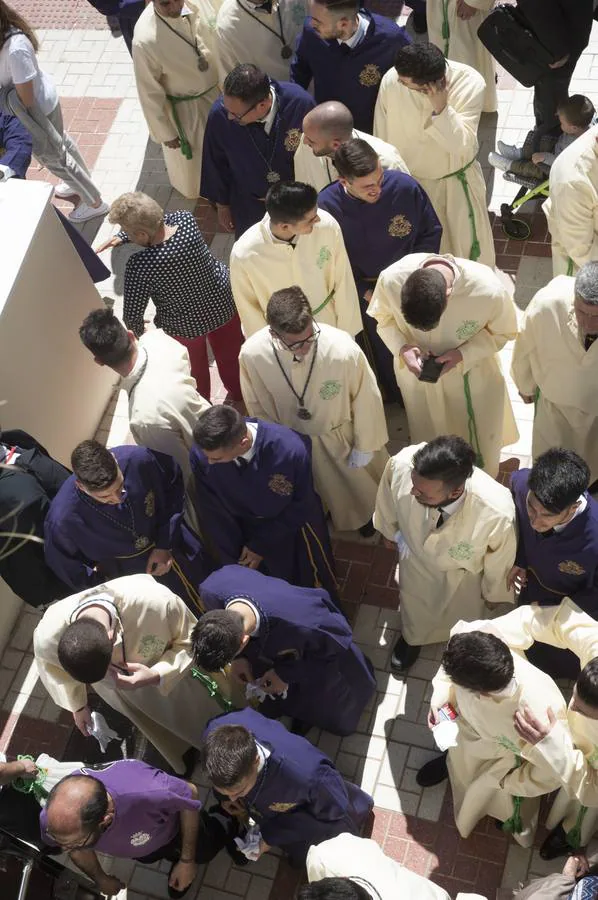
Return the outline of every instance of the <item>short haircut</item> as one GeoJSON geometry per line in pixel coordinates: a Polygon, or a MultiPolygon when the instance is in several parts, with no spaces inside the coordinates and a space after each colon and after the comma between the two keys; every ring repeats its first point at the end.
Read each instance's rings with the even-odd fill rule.
{"type": "Polygon", "coordinates": [[[81,340],[85,347],[99,360],[109,366],[118,364],[128,359],[132,355],[133,344],[127,330],[110,308],[103,307],[90,312],[84,320],[79,330],[81,340]]]}
{"type": "Polygon", "coordinates": [[[220,403],[204,411],[199,417],[193,429],[193,438],[196,444],[203,450],[213,450],[232,447],[239,443],[246,434],[247,430],[246,420],[234,407],[220,403]]]}
{"type": "Polygon", "coordinates": [[[77,479],[87,488],[91,490],[99,490],[107,487],[114,483],[118,474],[118,464],[110,451],[96,440],[85,440],[76,446],[71,455],[71,467],[77,479]]]}
{"type": "Polygon", "coordinates": [[[432,440],[415,452],[412,462],[414,471],[423,478],[441,481],[448,487],[455,489],[462,486],[473,473],[475,461],[475,453],[471,446],[461,437],[454,435],[443,435],[432,440]]]}
{"type": "Polygon", "coordinates": [[[490,693],[504,689],[512,679],[514,672],[514,664],[512,655],[506,643],[495,635],[481,631],[473,631],[468,633],[456,634],[451,637],[442,656],[442,665],[449,678],[458,686],[476,692],[490,693]]]}
{"type": "Polygon", "coordinates": [[[273,185],[267,192],[265,202],[265,208],[273,224],[293,224],[302,220],[306,215],[317,207],[317,192],[313,186],[302,182],[294,181],[290,182],[279,182],[273,185]]]}
{"type": "Polygon", "coordinates": [[[362,139],[352,139],[340,144],[334,155],[334,164],[340,176],[349,180],[369,175],[377,169],[379,162],[379,155],[368,142],[362,139]]]}
{"type": "Polygon", "coordinates": [[[586,96],[579,94],[574,94],[569,97],[558,105],[557,111],[565,117],[570,125],[580,128],[588,128],[591,124],[596,112],[592,101],[586,96]]]}
{"type": "Polygon", "coordinates": [[[280,334],[300,334],[308,327],[313,318],[312,311],[308,300],[301,288],[296,285],[279,290],[273,293],[267,305],[266,312],[266,320],[271,329],[280,334]]]}
{"type": "Polygon", "coordinates": [[[436,45],[429,43],[412,43],[398,49],[394,62],[394,66],[399,76],[412,79],[416,84],[421,85],[436,82],[443,78],[446,73],[446,60],[442,52],[436,45]]]}
{"type": "Polygon", "coordinates": [[[80,823],[83,831],[89,831],[99,827],[107,813],[109,800],[107,789],[101,781],[93,776],[87,775],[72,774],[64,777],[51,789],[46,802],[46,815],[51,817],[53,804],[65,788],[75,781],[84,781],[87,785],[93,782],[93,793],[87,802],[80,808],[80,823]]]}
{"type": "Polygon", "coordinates": [[[370,894],[363,886],[356,883],[351,878],[339,877],[326,877],[301,886],[297,896],[297,900],[371,900],[370,894]]]}
{"type": "Polygon", "coordinates": [[[574,287],[574,294],[585,303],[593,305],[598,305],[598,261],[591,261],[584,264],[579,270],[575,278],[574,287]]]}
{"type": "Polygon", "coordinates": [[[532,466],[528,479],[528,487],[545,509],[554,514],[559,514],[575,503],[588,488],[590,481],[590,470],[584,460],[575,452],[564,448],[551,448],[540,455],[532,466]]]}
{"type": "Polygon", "coordinates": [[[266,99],[270,93],[270,77],[256,65],[248,63],[243,63],[234,67],[225,78],[223,86],[223,95],[238,99],[252,107],[266,99]]]}
{"type": "Polygon", "coordinates": [[[401,291],[401,311],[407,323],[413,327],[425,332],[433,330],[438,324],[447,306],[447,284],[441,272],[429,266],[417,269],[406,279],[401,291]]]}
{"type": "Polygon", "coordinates": [[[315,0],[316,4],[326,8],[327,10],[337,18],[349,17],[357,15],[358,11],[362,4],[359,0],[315,0]]]}
{"type": "Polygon", "coordinates": [[[253,734],[247,729],[240,725],[223,725],[210,732],[205,741],[201,750],[201,763],[203,768],[213,785],[217,788],[232,788],[251,773],[257,756],[257,746],[253,734]]]}
{"type": "Polygon", "coordinates": [[[231,662],[239,652],[244,634],[243,620],[241,614],[234,610],[224,609],[218,609],[206,612],[202,615],[192,631],[191,641],[194,660],[197,665],[208,672],[217,672],[231,662]]]}
{"type": "Polygon", "coordinates": [[[118,224],[126,231],[136,232],[143,231],[151,235],[156,233],[164,221],[164,211],[154,199],[141,191],[126,193],[118,197],[111,205],[108,216],[109,222],[118,224]]]}
{"type": "Polygon", "coordinates": [[[575,686],[578,695],[581,700],[589,706],[598,709],[598,658],[594,658],[586,664],[579,675],[575,686]]]}
{"type": "Polygon", "coordinates": [[[101,623],[83,615],[69,624],[61,636],[58,645],[57,652],[59,661],[63,669],[76,681],[85,684],[92,684],[102,681],[106,674],[110,664],[113,650],[112,643],[105,628],[101,623]]]}

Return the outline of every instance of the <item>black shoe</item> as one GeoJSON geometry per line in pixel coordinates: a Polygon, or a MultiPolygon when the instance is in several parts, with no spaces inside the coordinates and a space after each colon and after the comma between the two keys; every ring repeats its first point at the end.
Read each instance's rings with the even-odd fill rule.
{"type": "Polygon", "coordinates": [[[439,784],[448,777],[447,758],[447,752],[446,752],[425,764],[418,771],[416,775],[416,783],[422,787],[430,787],[439,784]]]}
{"type": "Polygon", "coordinates": [[[375,535],[376,531],[371,518],[370,520],[358,529],[361,536],[365,538],[369,538],[375,535]]]}
{"type": "Polygon", "coordinates": [[[394,647],[391,658],[391,672],[394,674],[403,674],[415,663],[419,656],[421,648],[421,646],[409,645],[401,635],[394,647]]]}
{"type": "Polygon", "coordinates": [[[290,728],[290,732],[295,735],[304,736],[310,731],[312,725],[301,720],[297,718],[293,718],[291,724],[290,728]]]}
{"type": "Polygon", "coordinates": [[[567,836],[561,824],[559,824],[551,831],[543,843],[539,852],[542,859],[547,860],[551,860],[568,854],[572,849],[567,840],[567,836]]]}

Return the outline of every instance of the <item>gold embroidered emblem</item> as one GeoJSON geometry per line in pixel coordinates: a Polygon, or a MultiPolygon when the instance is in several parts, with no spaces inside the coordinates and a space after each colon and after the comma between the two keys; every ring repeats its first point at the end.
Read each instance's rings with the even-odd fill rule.
{"type": "Polygon", "coordinates": [[[286,133],[284,140],[284,146],[287,151],[291,152],[295,152],[299,145],[301,137],[301,133],[300,129],[296,128],[290,128],[286,133]]]}
{"type": "Polygon", "coordinates": [[[279,813],[284,813],[289,811],[294,808],[299,804],[295,803],[274,803],[269,805],[268,810],[279,813]]]}
{"type": "Polygon", "coordinates": [[[586,574],[586,570],[580,565],[576,562],[571,560],[567,560],[558,564],[558,568],[561,573],[572,575],[576,575],[580,576],[586,574]]]}
{"type": "Polygon", "coordinates": [[[149,491],[145,497],[144,502],[144,508],[146,516],[151,517],[155,516],[155,495],[153,491],[149,491]]]}
{"type": "Polygon", "coordinates": [[[285,475],[279,473],[273,474],[269,480],[268,485],[271,491],[281,496],[291,496],[293,492],[293,485],[285,475]]]}
{"type": "Polygon", "coordinates": [[[359,82],[364,86],[371,87],[380,83],[382,76],[380,68],[375,64],[367,64],[362,70],[359,75],[359,82]]]}
{"type": "Polygon", "coordinates": [[[410,234],[412,230],[412,224],[404,215],[400,214],[401,215],[394,216],[391,220],[388,227],[388,232],[391,236],[396,237],[403,238],[410,234]]]}

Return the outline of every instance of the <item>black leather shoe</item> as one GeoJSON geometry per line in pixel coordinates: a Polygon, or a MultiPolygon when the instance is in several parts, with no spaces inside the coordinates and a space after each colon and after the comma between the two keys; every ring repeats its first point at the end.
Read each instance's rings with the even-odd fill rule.
{"type": "Polygon", "coordinates": [[[566,834],[561,824],[559,824],[551,831],[543,843],[539,852],[541,857],[545,860],[551,860],[568,854],[572,849],[568,843],[566,834]]]}
{"type": "Polygon", "coordinates": [[[369,538],[375,535],[376,531],[374,527],[372,519],[367,522],[358,529],[361,536],[365,538],[369,538]]]}
{"type": "Polygon", "coordinates": [[[402,675],[415,663],[419,656],[421,648],[421,646],[409,645],[401,635],[394,647],[391,658],[391,672],[394,674],[402,675]]]}
{"type": "Polygon", "coordinates": [[[416,783],[422,787],[430,787],[439,784],[448,777],[447,761],[447,753],[445,752],[438,757],[430,761],[420,768],[416,775],[416,783]]]}

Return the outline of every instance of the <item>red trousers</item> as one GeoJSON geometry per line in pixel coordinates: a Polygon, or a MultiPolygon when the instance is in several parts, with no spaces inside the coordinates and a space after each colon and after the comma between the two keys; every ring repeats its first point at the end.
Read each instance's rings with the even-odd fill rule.
{"type": "Polygon", "coordinates": [[[224,325],[209,333],[192,339],[173,335],[177,341],[188,349],[192,375],[196,380],[198,392],[206,399],[211,400],[211,386],[207,344],[208,340],[213,352],[221,380],[232,400],[241,402],[242,398],[240,384],[239,363],[238,359],[241,346],[244,340],[241,328],[239,316],[235,314],[232,319],[224,325]]]}

